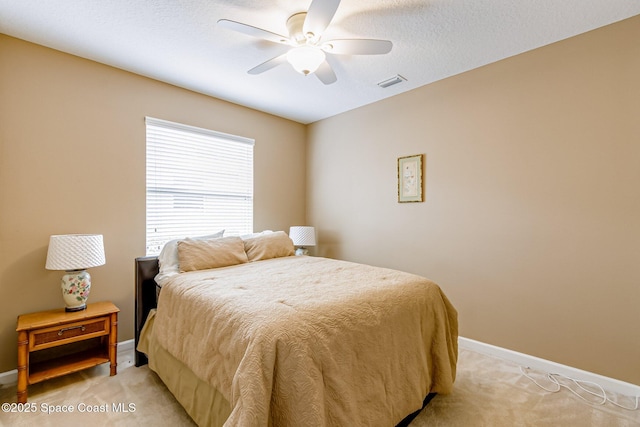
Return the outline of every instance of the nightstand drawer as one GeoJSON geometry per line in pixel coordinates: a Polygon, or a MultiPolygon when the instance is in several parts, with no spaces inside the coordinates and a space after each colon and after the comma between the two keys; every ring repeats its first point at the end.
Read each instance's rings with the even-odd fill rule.
{"type": "Polygon", "coordinates": [[[29,351],[34,351],[48,348],[100,336],[108,335],[110,331],[110,326],[109,317],[100,317],[72,323],[67,323],[59,326],[35,330],[29,333],[29,351]]]}

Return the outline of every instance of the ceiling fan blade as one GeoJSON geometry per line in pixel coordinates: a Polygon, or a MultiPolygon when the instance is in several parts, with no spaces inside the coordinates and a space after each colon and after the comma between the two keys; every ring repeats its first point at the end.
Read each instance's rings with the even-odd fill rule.
{"type": "Polygon", "coordinates": [[[314,73],[318,78],[321,82],[327,85],[331,84],[337,81],[336,75],[329,63],[325,60],[314,73]]]}
{"type": "Polygon", "coordinates": [[[313,33],[317,38],[321,35],[330,23],[334,16],[340,3],[340,0],[313,0],[308,10],[303,26],[303,30],[304,34],[313,33]]]}
{"type": "Polygon", "coordinates": [[[289,40],[287,37],[262,29],[245,24],[234,21],[224,19],[220,19],[217,23],[221,26],[228,29],[242,33],[254,37],[270,41],[277,43],[288,44],[289,40]]]}
{"type": "Polygon", "coordinates": [[[387,40],[363,39],[339,39],[337,40],[331,40],[322,44],[322,48],[327,52],[334,54],[367,55],[385,54],[390,52],[393,46],[392,42],[387,40]]]}
{"type": "Polygon", "coordinates": [[[248,69],[248,73],[254,75],[260,74],[273,68],[277,66],[287,62],[286,53],[279,56],[273,58],[249,70],[248,69]]]}

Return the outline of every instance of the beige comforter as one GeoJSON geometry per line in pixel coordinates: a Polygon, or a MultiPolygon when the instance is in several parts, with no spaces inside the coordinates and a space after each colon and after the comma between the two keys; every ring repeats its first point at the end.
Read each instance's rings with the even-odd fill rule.
{"type": "Polygon", "coordinates": [[[427,392],[447,393],[452,390],[457,358],[457,313],[436,284],[416,275],[358,264],[315,257],[285,257],[222,268],[180,274],[164,286],[160,296],[154,329],[160,344],[201,378],[216,387],[232,405],[232,412],[225,426],[294,426],[353,425],[392,426],[420,407],[427,392]]]}

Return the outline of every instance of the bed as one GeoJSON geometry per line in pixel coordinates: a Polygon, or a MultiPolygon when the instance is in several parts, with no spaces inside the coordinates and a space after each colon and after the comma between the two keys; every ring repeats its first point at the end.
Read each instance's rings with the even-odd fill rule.
{"type": "MultiPolygon", "coordinates": [[[[406,425],[436,393],[450,394],[455,379],[457,356],[457,313],[438,285],[422,277],[398,271],[319,257],[293,256],[293,246],[284,233],[232,241],[237,253],[230,258],[242,261],[212,268],[199,258],[194,268],[172,276],[159,287],[155,280],[159,271],[158,257],[136,258],[136,367],[148,363],[199,426],[406,425]],[[240,253],[240,244],[245,252],[246,261],[240,253]],[[277,239],[278,251],[272,250],[277,239]]],[[[225,238],[209,240],[220,246],[225,238]]]]}

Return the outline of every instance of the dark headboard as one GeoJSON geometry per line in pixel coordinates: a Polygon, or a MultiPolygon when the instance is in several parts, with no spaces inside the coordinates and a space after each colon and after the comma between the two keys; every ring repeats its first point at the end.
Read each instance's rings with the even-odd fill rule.
{"type": "Polygon", "coordinates": [[[140,337],[140,333],[149,313],[151,309],[156,308],[157,302],[155,277],[159,271],[158,256],[149,256],[147,257],[139,257],[135,259],[135,344],[136,348],[135,355],[135,366],[138,367],[147,364],[148,360],[145,354],[137,351],[137,347],[140,337]]]}

